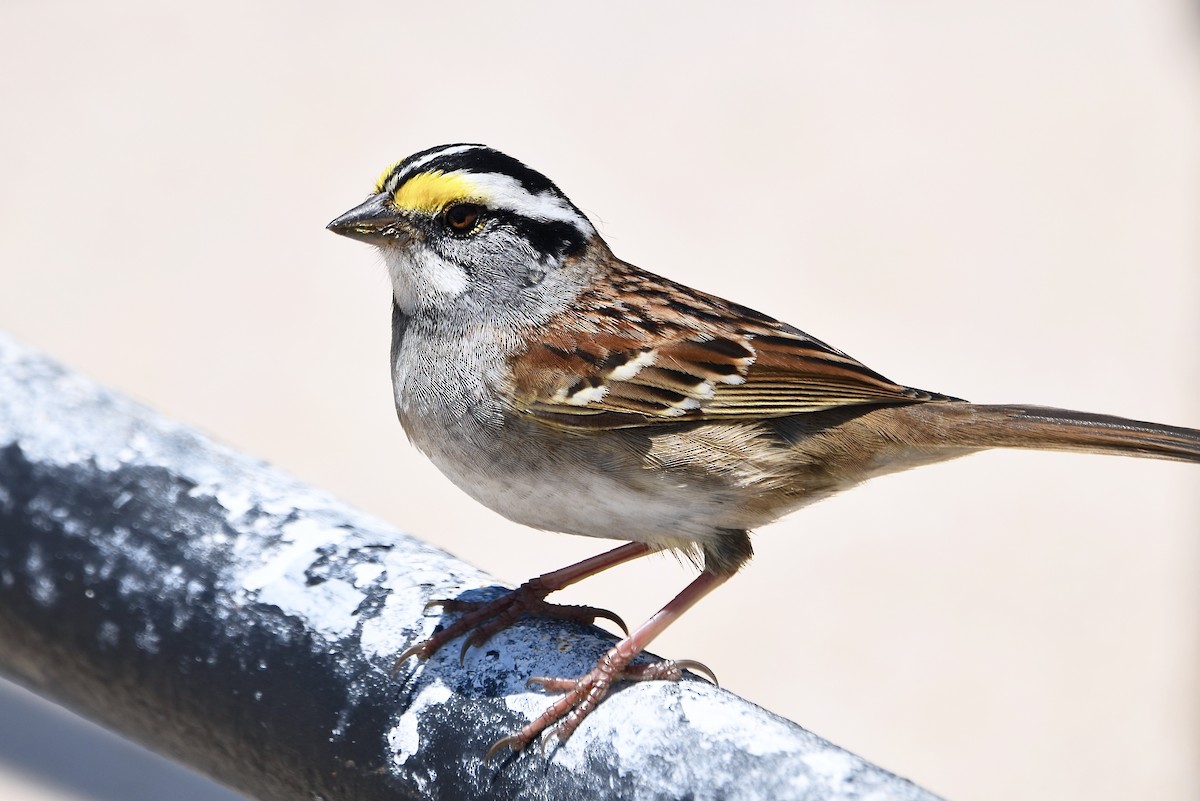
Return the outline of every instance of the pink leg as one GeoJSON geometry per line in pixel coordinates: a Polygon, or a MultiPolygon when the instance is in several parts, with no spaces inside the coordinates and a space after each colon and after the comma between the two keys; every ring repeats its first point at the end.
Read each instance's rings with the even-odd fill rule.
{"type": "Polygon", "coordinates": [[[605,695],[613,682],[622,679],[658,678],[679,679],[679,663],[664,662],[638,669],[626,669],[629,664],[652,640],[698,601],[727,580],[730,576],[704,572],[650,619],[603,655],[594,669],[576,680],[556,678],[530,678],[530,684],[537,683],[549,689],[568,689],[567,693],[540,716],[515,734],[498,741],[489,749],[486,760],[505,747],[520,751],[546,728],[558,722],[556,733],[560,740],[566,740],[605,695]]]}
{"type": "Polygon", "coordinates": [[[472,632],[463,644],[460,659],[470,647],[482,645],[495,633],[507,627],[524,614],[531,613],[557,618],[576,620],[590,623],[599,618],[611,620],[628,633],[627,628],[619,616],[607,610],[584,606],[569,606],[547,603],[544,599],[547,595],[607,569],[655,551],[654,547],[634,541],[559,570],[544,574],[526,582],[517,589],[493,601],[477,602],[450,600],[431,601],[426,607],[439,606],[446,612],[466,612],[463,617],[429,638],[405,650],[397,659],[392,671],[393,676],[404,661],[413,656],[425,660],[449,641],[467,632],[472,632]]]}

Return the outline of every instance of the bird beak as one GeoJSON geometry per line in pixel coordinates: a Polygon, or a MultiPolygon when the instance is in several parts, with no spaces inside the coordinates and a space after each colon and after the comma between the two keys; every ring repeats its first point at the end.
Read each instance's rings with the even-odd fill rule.
{"type": "Polygon", "coordinates": [[[336,218],[327,225],[327,229],[337,234],[374,244],[381,244],[381,239],[392,238],[408,239],[410,234],[402,228],[402,217],[391,203],[390,195],[382,193],[371,196],[367,201],[336,218]]]}

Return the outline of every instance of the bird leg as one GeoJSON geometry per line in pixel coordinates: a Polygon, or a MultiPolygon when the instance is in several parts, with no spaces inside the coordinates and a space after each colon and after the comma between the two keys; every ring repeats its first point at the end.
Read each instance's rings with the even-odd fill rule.
{"type": "Polygon", "coordinates": [[[560,740],[566,740],[607,693],[612,683],[621,680],[667,679],[678,681],[682,668],[693,667],[711,675],[711,671],[699,663],[666,661],[649,665],[630,666],[630,662],[649,645],[652,640],[698,601],[726,580],[730,575],[705,571],[665,606],[635,631],[619,642],[602,656],[594,669],[577,679],[543,677],[531,678],[528,682],[552,690],[567,690],[566,694],[538,717],[515,734],[501,739],[492,745],[485,758],[485,762],[505,747],[520,751],[544,730],[556,724],[554,732],[560,740]]]}
{"type": "Polygon", "coordinates": [[[550,617],[591,623],[600,618],[611,620],[628,634],[628,628],[619,616],[610,611],[593,607],[551,604],[544,600],[547,595],[607,569],[655,551],[654,547],[644,543],[632,542],[569,566],[531,579],[518,588],[495,600],[483,602],[452,600],[432,600],[426,607],[440,606],[445,612],[465,613],[460,619],[425,640],[410,647],[398,656],[392,670],[393,677],[403,662],[414,655],[423,661],[451,640],[470,631],[460,653],[460,662],[470,647],[482,645],[495,633],[507,627],[524,614],[531,613],[550,617]]]}

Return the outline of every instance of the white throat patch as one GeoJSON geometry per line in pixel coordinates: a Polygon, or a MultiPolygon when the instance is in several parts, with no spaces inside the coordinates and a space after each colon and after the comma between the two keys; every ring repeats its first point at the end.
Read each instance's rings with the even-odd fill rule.
{"type": "Polygon", "coordinates": [[[464,293],[468,286],[468,275],[462,268],[424,249],[416,248],[401,248],[385,247],[380,248],[393,288],[393,292],[397,305],[407,314],[412,314],[421,308],[434,308],[445,305],[448,301],[464,293]]]}

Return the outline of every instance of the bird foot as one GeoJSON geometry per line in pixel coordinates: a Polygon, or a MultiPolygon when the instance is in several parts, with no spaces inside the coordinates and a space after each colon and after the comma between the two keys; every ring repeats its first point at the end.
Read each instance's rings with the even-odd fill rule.
{"type": "Polygon", "coordinates": [[[590,672],[579,678],[533,677],[526,682],[530,686],[539,686],[546,691],[566,693],[537,718],[514,734],[499,740],[490,747],[485,757],[485,764],[502,749],[522,750],[547,729],[551,730],[539,741],[544,752],[546,739],[552,735],[563,741],[569,738],[587,716],[606,695],[614,682],[655,680],[678,681],[686,668],[704,674],[717,684],[716,677],[707,666],[692,660],[666,660],[656,663],[633,665],[627,664],[637,655],[626,647],[627,640],[619,643],[607,652],[590,672]]]}
{"type": "Polygon", "coordinates": [[[462,613],[461,618],[424,640],[410,647],[398,656],[391,672],[394,677],[402,663],[414,656],[424,661],[444,645],[462,634],[469,634],[460,650],[460,664],[470,648],[483,645],[494,634],[510,626],[519,618],[527,614],[593,624],[598,619],[610,620],[628,635],[628,627],[617,614],[609,610],[589,606],[556,604],[545,601],[545,596],[557,588],[547,588],[537,578],[492,601],[433,600],[425,608],[441,607],[444,613],[462,613]]]}

